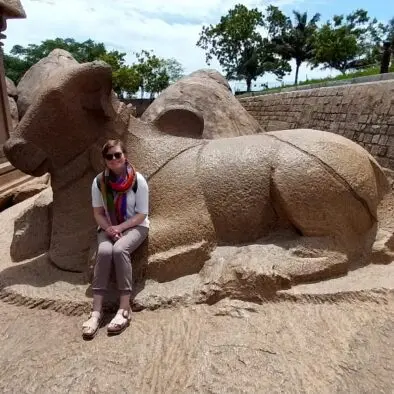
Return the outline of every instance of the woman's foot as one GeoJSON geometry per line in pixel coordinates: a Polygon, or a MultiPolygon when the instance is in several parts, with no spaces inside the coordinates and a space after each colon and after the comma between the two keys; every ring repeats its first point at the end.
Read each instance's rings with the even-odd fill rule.
{"type": "Polygon", "coordinates": [[[100,325],[101,319],[102,319],[102,315],[99,311],[94,311],[89,314],[89,319],[83,323],[82,328],[82,334],[85,339],[92,339],[96,334],[100,325]]]}
{"type": "Polygon", "coordinates": [[[114,318],[112,319],[107,328],[107,331],[109,335],[114,335],[119,334],[125,330],[129,325],[131,320],[131,311],[129,310],[123,309],[119,309],[114,318]]]}

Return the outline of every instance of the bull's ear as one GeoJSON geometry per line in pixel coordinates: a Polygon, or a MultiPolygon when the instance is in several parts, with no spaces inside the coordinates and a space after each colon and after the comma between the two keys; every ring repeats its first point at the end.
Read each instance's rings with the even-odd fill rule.
{"type": "Polygon", "coordinates": [[[190,110],[181,108],[179,109],[171,109],[161,112],[153,122],[155,125],[161,132],[172,135],[193,138],[202,138],[204,127],[204,120],[202,116],[190,110]]]}
{"type": "Polygon", "coordinates": [[[117,99],[115,94],[112,90],[112,70],[110,66],[104,62],[100,61],[94,61],[94,62],[83,64],[76,79],[77,86],[75,90],[77,91],[80,97],[82,107],[86,110],[95,112],[96,114],[100,114],[106,117],[111,117],[115,116],[115,107],[117,104],[117,99]]]}

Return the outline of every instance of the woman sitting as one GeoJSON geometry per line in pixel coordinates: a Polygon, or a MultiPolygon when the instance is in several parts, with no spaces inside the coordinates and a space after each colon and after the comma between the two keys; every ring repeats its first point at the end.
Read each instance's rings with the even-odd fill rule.
{"type": "Polygon", "coordinates": [[[97,332],[102,318],[102,308],[103,300],[109,281],[112,265],[115,271],[117,284],[120,294],[120,302],[119,309],[107,328],[108,334],[117,334],[121,332],[129,325],[131,318],[130,300],[132,287],[132,276],[131,255],[142,243],[147,237],[149,229],[148,209],[149,203],[149,191],[147,183],[144,177],[136,171],[126,158],[126,150],[121,140],[108,140],[103,147],[102,153],[105,163],[105,170],[93,180],[92,189],[92,202],[94,217],[99,227],[97,236],[98,240],[97,256],[92,286],[93,292],[93,308],[88,320],[83,323],[83,337],[93,338],[97,332]]]}

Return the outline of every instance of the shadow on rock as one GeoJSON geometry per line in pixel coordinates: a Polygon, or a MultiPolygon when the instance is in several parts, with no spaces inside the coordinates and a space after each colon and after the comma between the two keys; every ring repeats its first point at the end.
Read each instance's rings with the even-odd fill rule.
{"type": "Polygon", "coordinates": [[[76,273],[63,271],[54,266],[46,254],[43,254],[25,263],[16,264],[7,268],[0,272],[0,282],[3,287],[17,285],[27,285],[35,287],[45,287],[60,282],[65,282],[74,285],[83,285],[87,284],[84,273],[76,273]]]}

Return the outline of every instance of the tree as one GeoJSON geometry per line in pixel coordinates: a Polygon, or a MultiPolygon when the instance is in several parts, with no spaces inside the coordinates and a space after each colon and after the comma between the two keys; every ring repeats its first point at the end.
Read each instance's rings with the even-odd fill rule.
{"type": "Polygon", "coordinates": [[[245,5],[238,4],[224,16],[222,16],[219,23],[215,25],[203,26],[199,39],[196,45],[206,51],[206,61],[208,66],[214,55],[216,57],[224,71],[228,79],[246,79],[247,87],[247,91],[251,91],[251,84],[253,80],[267,72],[272,72],[279,76],[285,72],[284,67],[287,69],[285,65],[274,53],[268,39],[264,39],[258,30],[265,26],[262,13],[257,8],[249,9],[245,5]]]}
{"type": "Polygon", "coordinates": [[[315,52],[313,60],[314,67],[316,67],[320,64],[323,64],[323,68],[333,68],[339,70],[344,74],[348,70],[350,62],[360,55],[360,49],[357,43],[357,37],[353,34],[351,34],[345,26],[335,27],[328,23],[321,27],[315,38],[315,52]]]}
{"type": "Polygon", "coordinates": [[[320,18],[320,14],[315,14],[308,22],[308,17],[307,13],[300,13],[293,10],[294,18],[294,23],[280,11],[278,7],[272,6],[268,6],[266,19],[268,26],[268,30],[271,36],[271,40],[276,52],[286,60],[295,59],[296,63],[295,84],[298,83],[299,68],[303,62],[313,60],[314,52],[313,40],[317,27],[317,23],[320,18]]]}
{"type": "Polygon", "coordinates": [[[97,43],[89,39],[80,43],[71,38],[62,39],[57,38],[43,41],[41,44],[30,44],[26,47],[19,45],[15,45],[11,50],[10,54],[4,56],[6,74],[17,84],[28,69],[55,49],[63,49],[69,52],[79,63],[90,62],[97,60],[102,60],[111,66],[113,79],[113,88],[116,93],[121,96],[130,96],[134,94],[141,88],[143,97],[144,89],[146,89],[153,95],[160,92],[168,86],[170,82],[174,82],[183,76],[183,66],[175,59],[163,59],[159,58],[150,51],[142,51],[137,54],[137,64],[126,65],[125,58],[126,54],[115,50],[108,51],[103,43],[97,43]]]}
{"type": "Polygon", "coordinates": [[[90,39],[80,43],[71,38],[61,39],[63,38],[58,38],[54,39],[49,39],[44,41],[40,44],[29,44],[26,48],[19,45],[14,46],[11,51],[11,55],[18,56],[22,58],[31,65],[35,64],[41,59],[49,55],[49,53],[55,49],[62,49],[70,52],[77,61],[81,63],[84,62],[90,62],[95,60],[107,53],[107,51],[103,43],[96,43],[90,39]]]}
{"type": "Polygon", "coordinates": [[[288,62],[282,59],[275,57],[272,45],[267,38],[263,38],[262,45],[258,50],[255,48],[249,48],[245,49],[241,56],[239,63],[235,70],[234,75],[230,74],[226,75],[231,79],[241,80],[243,79],[247,81],[247,91],[251,91],[251,82],[256,79],[256,76],[260,76],[267,72],[273,72],[280,80],[284,76],[286,72],[291,72],[291,68],[288,62]]]}
{"type": "Polygon", "coordinates": [[[167,64],[165,60],[160,58],[153,54],[153,51],[142,50],[141,52],[135,54],[137,59],[137,62],[135,66],[141,78],[140,81],[141,94],[141,98],[143,98],[145,91],[150,92],[152,97],[156,93],[160,92],[169,86],[170,78],[167,72],[167,64]]]}
{"type": "Polygon", "coordinates": [[[184,70],[182,65],[176,59],[172,58],[168,59],[165,59],[164,62],[167,73],[169,77],[169,81],[171,84],[182,78],[184,75],[184,70]]]}
{"type": "Polygon", "coordinates": [[[138,91],[141,84],[141,77],[136,67],[134,66],[123,66],[113,72],[113,90],[120,96],[126,96],[128,99],[138,91]]]}
{"type": "Polygon", "coordinates": [[[104,59],[114,68],[118,68],[124,64],[124,58],[126,54],[115,51],[107,51],[103,43],[96,43],[90,39],[80,43],[71,38],[62,39],[62,38],[44,40],[41,44],[30,44],[26,47],[19,45],[15,45],[11,50],[9,55],[5,55],[5,61],[6,75],[10,77],[17,84],[27,70],[43,58],[49,55],[49,53],[55,49],[63,49],[69,52],[77,61],[81,63],[104,59]]]}
{"type": "Polygon", "coordinates": [[[5,72],[6,76],[16,83],[17,84],[21,78],[29,68],[29,67],[26,61],[15,56],[7,55],[9,54],[4,54],[4,64],[5,72]]]}
{"type": "Polygon", "coordinates": [[[361,9],[346,16],[342,15],[338,15],[334,16],[332,21],[326,23],[316,32],[314,40],[315,53],[312,63],[315,68],[320,64],[325,68],[333,68],[339,70],[344,74],[349,69],[368,66],[373,61],[377,46],[382,42],[382,36],[385,31],[385,27],[375,19],[371,20],[366,11],[361,9]]]}
{"type": "Polygon", "coordinates": [[[79,63],[90,62],[96,60],[100,60],[104,61],[111,66],[113,73],[113,90],[120,96],[124,95],[129,96],[137,92],[141,83],[141,78],[135,66],[129,66],[125,65],[125,59],[126,53],[122,53],[116,50],[108,51],[103,43],[97,43],[89,39],[80,43],[71,38],[57,38],[43,41],[41,44],[30,44],[26,47],[19,45],[15,45],[11,50],[9,55],[5,55],[4,59],[6,74],[9,77],[17,84],[27,70],[41,59],[49,55],[49,53],[55,49],[63,49],[69,52],[79,63]]]}
{"type": "Polygon", "coordinates": [[[113,82],[113,90],[120,96],[126,95],[125,96],[129,97],[137,92],[141,83],[141,78],[136,67],[134,66],[129,66],[125,65],[124,54],[116,51],[111,51],[111,52],[100,55],[98,59],[105,62],[111,66],[113,73],[112,72],[113,82]]]}
{"type": "Polygon", "coordinates": [[[394,17],[390,19],[387,25],[387,42],[388,40],[391,44],[393,48],[394,46],[394,17]]]}

